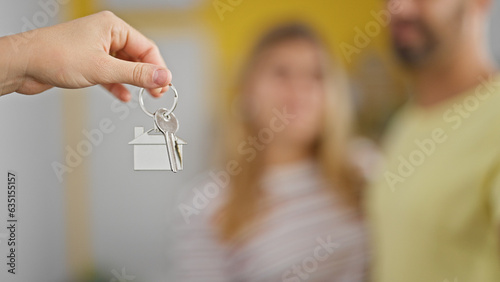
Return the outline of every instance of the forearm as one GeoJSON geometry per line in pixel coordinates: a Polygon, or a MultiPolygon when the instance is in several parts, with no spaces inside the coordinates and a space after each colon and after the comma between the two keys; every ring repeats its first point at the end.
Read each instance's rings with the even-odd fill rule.
{"type": "Polygon", "coordinates": [[[1,52],[0,57],[0,96],[17,91],[25,78],[28,57],[24,50],[25,44],[28,44],[28,40],[21,37],[25,34],[17,34],[3,37],[0,37],[0,48],[1,52]]]}

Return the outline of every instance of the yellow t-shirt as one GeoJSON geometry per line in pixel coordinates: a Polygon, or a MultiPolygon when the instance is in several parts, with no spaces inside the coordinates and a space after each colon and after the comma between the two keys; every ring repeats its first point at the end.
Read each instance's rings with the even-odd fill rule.
{"type": "Polygon", "coordinates": [[[500,75],[496,75],[467,92],[427,109],[419,107],[410,102],[398,113],[388,131],[384,144],[386,161],[368,193],[367,208],[372,239],[373,255],[373,282],[500,282],[500,75]]]}

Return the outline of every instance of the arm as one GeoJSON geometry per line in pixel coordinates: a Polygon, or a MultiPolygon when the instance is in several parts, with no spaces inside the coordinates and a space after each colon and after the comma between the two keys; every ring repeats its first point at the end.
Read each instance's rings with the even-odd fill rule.
{"type": "Polygon", "coordinates": [[[121,83],[147,88],[152,95],[157,97],[166,91],[171,79],[171,75],[156,45],[136,30],[110,12],[106,11],[57,25],[0,38],[0,95],[16,92],[24,94],[37,94],[53,87],[70,88],[81,88],[100,84],[122,101],[129,101],[130,93],[121,83]]]}

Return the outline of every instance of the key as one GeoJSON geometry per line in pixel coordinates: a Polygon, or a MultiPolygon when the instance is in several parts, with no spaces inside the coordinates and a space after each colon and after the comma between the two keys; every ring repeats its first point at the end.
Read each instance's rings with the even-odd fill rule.
{"type": "Polygon", "coordinates": [[[172,171],[177,172],[178,171],[176,155],[176,139],[175,133],[177,132],[179,125],[178,121],[173,113],[171,113],[167,116],[164,115],[168,110],[164,108],[160,108],[155,112],[154,117],[155,124],[158,129],[162,132],[165,138],[168,156],[172,171]]]}

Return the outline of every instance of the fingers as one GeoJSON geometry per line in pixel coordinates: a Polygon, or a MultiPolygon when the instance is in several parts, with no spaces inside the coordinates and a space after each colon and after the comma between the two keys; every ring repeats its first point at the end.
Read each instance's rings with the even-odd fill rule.
{"type": "MultiPolygon", "coordinates": [[[[131,57],[126,53],[122,51],[124,50],[117,51],[115,57],[118,59],[135,62],[137,62],[137,59],[131,57]]],[[[160,95],[168,90],[168,86],[164,87],[155,89],[149,89],[147,90],[152,96],[157,97],[162,96],[160,95]]]]}
{"type": "Polygon", "coordinates": [[[122,101],[124,102],[128,102],[131,98],[131,94],[125,86],[121,84],[117,83],[113,83],[111,84],[103,84],[102,86],[106,89],[117,98],[122,101]]]}
{"type": "MultiPolygon", "coordinates": [[[[131,94],[129,90],[123,85],[118,83],[113,83],[111,84],[103,84],[102,86],[107,90],[114,96],[120,100],[124,102],[127,102],[131,100],[131,94]]],[[[162,94],[158,91],[161,89],[154,89],[153,92],[153,96],[158,97],[162,94]]]]}
{"type": "MultiPolygon", "coordinates": [[[[120,27],[111,32],[111,38],[110,53],[114,53],[118,55],[117,57],[129,61],[133,61],[156,65],[168,70],[157,46],[149,39],[123,21],[120,20],[121,24],[120,27]]],[[[155,91],[150,89],[151,94],[155,95],[167,91],[168,87],[167,85],[160,85],[161,89],[155,91]]],[[[169,78],[168,83],[170,83],[171,78],[171,74],[167,74],[169,78]]],[[[160,78],[166,75],[159,73],[160,78]]]]}
{"type": "MultiPolygon", "coordinates": [[[[158,97],[164,88],[171,82],[172,76],[168,69],[152,64],[126,61],[111,57],[112,56],[107,56],[103,61],[103,65],[100,69],[105,73],[95,73],[95,84],[107,84],[124,83],[149,89],[152,95],[158,97]]],[[[123,91],[118,88],[112,88],[116,91],[123,91]]]]}

